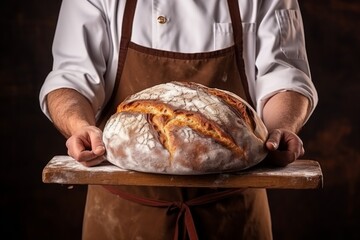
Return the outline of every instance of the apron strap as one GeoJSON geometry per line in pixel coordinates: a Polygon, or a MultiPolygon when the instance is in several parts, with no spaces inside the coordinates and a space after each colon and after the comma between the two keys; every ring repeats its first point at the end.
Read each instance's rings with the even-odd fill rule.
{"type": "Polygon", "coordinates": [[[129,43],[130,43],[131,39],[132,31],[133,20],[134,18],[137,1],[138,0],[133,0],[129,1],[126,1],[126,5],[125,5],[123,21],[122,28],[121,39],[120,43],[119,62],[117,72],[118,75],[121,76],[122,70],[124,66],[129,43]]]}
{"type": "MultiPolygon", "coordinates": [[[[121,36],[120,47],[118,58],[118,62],[117,77],[116,77],[118,80],[118,76],[121,76],[124,67],[129,44],[131,40],[133,20],[134,18],[137,1],[138,0],[127,0],[125,6],[123,20],[121,36]]],[[[110,110],[111,104],[108,104],[112,102],[113,102],[116,96],[116,91],[114,90],[118,89],[118,88],[120,81],[115,81],[115,84],[112,93],[108,102],[103,110],[99,119],[98,124],[100,123],[103,118],[107,115],[110,110]]]]}
{"type": "Polygon", "coordinates": [[[251,99],[247,78],[245,70],[245,65],[243,57],[243,31],[241,17],[240,9],[239,7],[238,0],[228,0],[228,5],[231,19],[233,28],[233,33],[235,49],[236,61],[241,80],[243,85],[245,94],[247,99],[247,102],[253,107],[255,106],[254,105],[251,99]]]}
{"type": "Polygon", "coordinates": [[[230,189],[219,192],[212,193],[196,198],[183,202],[178,202],[159,200],[146,198],[142,197],[119,190],[116,186],[104,185],[102,186],[113,194],[117,195],[123,199],[143,205],[153,207],[168,208],[169,213],[176,211],[178,211],[174,237],[174,240],[178,240],[179,234],[179,224],[182,218],[183,219],[185,228],[183,230],[184,239],[187,233],[190,239],[191,240],[199,240],[196,230],[193,218],[191,212],[190,207],[203,205],[213,203],[232,196],[242,193],[246,189],[230,189]]]}

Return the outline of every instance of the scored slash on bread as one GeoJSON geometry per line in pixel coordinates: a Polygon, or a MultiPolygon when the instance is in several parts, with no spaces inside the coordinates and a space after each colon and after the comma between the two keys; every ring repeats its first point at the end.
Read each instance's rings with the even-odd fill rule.
{"type": "Polygon", "coordinates": [[[127,112],[147,114],[149,122],[158,134],[159,140],[162,144],[169,152],[172,160],[173,154],[176,151],[174,141],[176,141],[172,135],[172,130],[174,126],[178,127],[185,126],[189,127],[198,133],[207,137],[210,137],[219,143],[228,148],[236,154],[239,155],[244,154],[243,149],[236,144],[230,135],[220,128],[218,124],[213,121],[209,120],[200,113],[191,111],[181,110],[174,110],[170,105],[152,100],[140,100],[119,105],[116,112],[127,112]]]}
{"type": "Polygon", "coordinates": [[[148,88],[127,97],[123,102],[118,105],[117,111],[108,119],[103,132],[103,139],[106,149],[106,156],[109,162],[124,169],[146,172],[185,175],[203,174],[225,172],[242,170],[255,165],[265,158],[267,151],[264,145],[268,134],[266,127],[249,104],[234,93],[219,89],[207,87],[197,83],[187,82],[169,82],[148,88]]]}
{"type": "MultiPolygon", "coordinates": [[[[241,118],[244,119],[245,123],[253,130],[255,130],[255,124],[256,124],[253,119],[254,116],[252,111],[241,101],[237,98],[233,96],[229,93],[218,89],[206,87],[206,86],[198,84],[191,82],[181,82],[181,85],[186,86],[190,88],[196,89],[200,89],[208,93],[221,99],[226,104],[230,107],[233,108],[234,112],[241,118]]],[[[173,84],[179,84],[177,82],[173,84]]]]}

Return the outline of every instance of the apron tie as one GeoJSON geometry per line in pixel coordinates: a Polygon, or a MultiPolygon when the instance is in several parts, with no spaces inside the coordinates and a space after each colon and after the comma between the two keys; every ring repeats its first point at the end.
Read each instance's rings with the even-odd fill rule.
{"type": "Polygon", "coordinates": [[[107,185],[103,185],[103,187],[113,194],[117,195],[122,198],[142,205],[153,207],[157,207],[168,208],[168,214],[178,210],[175,229],[174,240],[178,240],[179,236],[179,229],[180,221],[183,220],[183,240],[188,235],[190,240],[197,240],[199,239],[197,234],[195,224],[191,212],[190,207],[195,206],[203,205],[215,202],[238,194],[244,191],[246,189],[230,189],[219,192],[212,193],[208,194],[183,202],[158,200],[141,197],[136,195],[125,192],[120,190],[114,186],[107,185]]]}
{"type": "Polygon", "coordinates": [[[179,235],[179,225],[182,218],[184,219],[183,221],[185,228],[183,228],[183,236],[184,240],[187,232],[188,233],[190,240],[198,240],[198,238],[195,226],[189,206],[186,203],[182,202],[172,202],[168,209],[168,213],[171,213],[175,211],[178,211],[177,219],[176,222],[174,240],[177,240],[179,235]]]}

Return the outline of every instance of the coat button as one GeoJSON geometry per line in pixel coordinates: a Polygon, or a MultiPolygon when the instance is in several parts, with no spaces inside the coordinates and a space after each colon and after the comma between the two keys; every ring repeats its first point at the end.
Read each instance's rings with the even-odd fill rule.
{"type": "Polygon", "coordinates": [[[157,19],[158,23],[163,24],[165,24],[167,22],[167,18],[164,16],[159,16],[157,19]]]}

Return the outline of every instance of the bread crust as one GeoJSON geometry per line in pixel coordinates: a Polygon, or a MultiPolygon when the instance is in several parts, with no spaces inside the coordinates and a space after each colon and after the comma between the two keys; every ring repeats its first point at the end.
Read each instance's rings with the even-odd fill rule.
{"type": "Polygon", "coordinates": [[[267,135],[266,128],[253,109],[243,99],[232,93],[218,89],[206,87],[197,83],[181,82],[170,82],[149,88],[130,96],[119,105],[115,114],[110,117],[105,126],[103,138],[106,148],[108,161],[124,169],[146,172],[169,174],[202,174],[237,171],[251,167],[263,160],[267,153],[264,146],[267,135]]]}

